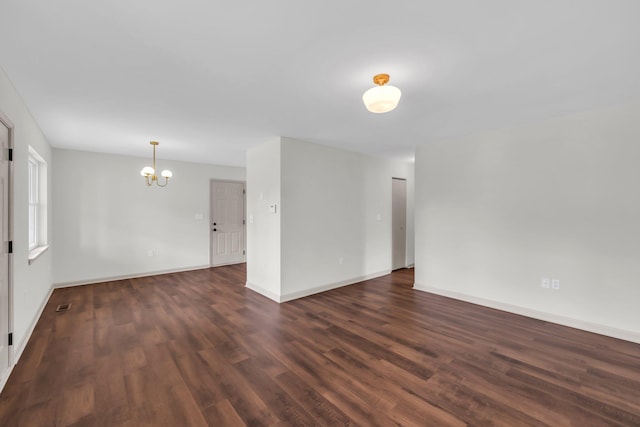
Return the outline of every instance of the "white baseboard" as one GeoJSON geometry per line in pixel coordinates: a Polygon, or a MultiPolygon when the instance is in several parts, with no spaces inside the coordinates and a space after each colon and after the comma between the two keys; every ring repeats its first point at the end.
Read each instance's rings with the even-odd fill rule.
{"type": "Polygon", "coordinates": [[[251,290],[276,302],[281,302],[280,299],[280,295],[275,293],[260,286],[251,282],[247,281],[246,283],[246,287],[251,290]]]}
{"type": "Polygon", "coordinates": [[[246,263],[246,259],[242,260],[244,261],[237,261],[224,263],[216,264],[211,264],[209,267],[215,268],[213,267],[219,267],[233,265],[242,264],[246,263]]]}
{"type": "Polygon", "coordinates": [[[51,287],[46,297],[39,308],[36,315],[29,326],[27,332],[18,345],[14,345],[12,349],[10,347],[9,362],[9,367],[6,373],[0,380],[0,392],[2,391],[13,369],[21,357],[37,324],[40,319],[45,308],[50,299],[55,288],[51,287]]]}
{"type": "Polygon", "coordinates": [[[132,274],[131,275],[115,276],[83,280],[67,282],[54,283],[53,288],[61,288],[79,286],[114,281],[130,279],[151,276],[174,273],[204,269],[210,268],[209,264],[191,267],[156,271],[132,274]]]}
{"type": "Polygon", "coordinates": [[[417,290],[451,298],[524,316],[586,331],[640,344],[640,333],[576,319],[536,310],[469,295],[414,283],[413,288],[417,290]]]}
{"type": "Polygon", "coordinates": [[[43,301],[40,306],[36,316],[35,316],[30,325],[27,333],[18,346],[14,347],[14,352],[12,356],[12,365],[18,364],[17,363],[26,347],[27,344],[37,324],[41,317],[44,310],[52,295],[54,288],[52,287],[49,292],[47,296],[43,301]]]}
{"type": "Polygon", "coordinates": [[[246,282],[246,287],[276,302],[281,303],[301,298],[315,294],[338,288],[362,282],[363,281],[372,279],[390,274],[391,270],[387,270],[378,272],[345,280],[307,289],[286,294],[277,294],[262,287],[254,283],[246,282]]]}
{"type": "Polygon", "coordinates": [[[280,296],[280,302],[285,302],[319,293],[338,288],[362,282],[363,281],[372,279],[390,274],[392,270],[386,270],[374,273],[349,279],[320,286],[309,289],[288,293],[280,296]]]}
{"type": "Polygon", "coordinates": [[[10,364],[6,371],[5,375],[3,375],[0,379],[0,393],[1,393],[9,378],[12,372],[15,365],[16,364],[10,364]]]}

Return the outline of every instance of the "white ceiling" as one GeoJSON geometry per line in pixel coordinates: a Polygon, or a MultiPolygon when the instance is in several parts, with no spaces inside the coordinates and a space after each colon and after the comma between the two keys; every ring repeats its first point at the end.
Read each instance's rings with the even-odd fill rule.
{"type": "Polygon", "coordinates": [[[0,63],[27,104],[51,144],[56,147],[142,156],[150,156],[149,139],[159,140],[159,158],[244,166],[246,149],[281,135],[390,158],[410,159],[416,145],[455,136],[544,119],[554,116],[640,100],[640,0],[443,0],[435,1],[283,0],[257,1],[175,0],[114,0],[97,2],[82,0],[3,0],[0,9],[0,63]],[[379,116],[365,111],[360,95],[372,85],[373,74],[390,73],[392,83],[404,92],[397,110],[379,116]]]}

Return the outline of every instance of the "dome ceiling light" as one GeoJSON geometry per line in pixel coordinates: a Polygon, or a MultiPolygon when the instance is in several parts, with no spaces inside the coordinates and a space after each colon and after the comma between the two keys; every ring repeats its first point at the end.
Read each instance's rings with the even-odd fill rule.
{"type": "Polygon", "coordinates": [[[401,90],[394,86],[388,85],[389,79],[389,74],[378,74],[373,77],[373,82],[377,85],[367,90],[363,95],[363,101],[368,111],[375,113],[384,113],[394,110],[397,106],[401,96],[401,90]]]}

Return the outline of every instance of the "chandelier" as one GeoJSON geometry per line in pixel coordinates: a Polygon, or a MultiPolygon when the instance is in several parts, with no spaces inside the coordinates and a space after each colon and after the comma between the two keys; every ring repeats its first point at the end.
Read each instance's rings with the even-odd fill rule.
{"type": "Polygon", "coordinates": [[[140,173],[145,179],[147,185],[150,186],[155,182],[158,186],[162,187],[166,186],[169,180],[172,176],[172,172],[169,170],[162,170],[161,175],[164,179],[164,183],[162,185],[156,173],[156,147],[160,143],[156,141],[150,141],[150,143],[153,147],[153,161],[152,166],[147,166],[142,169],[140,173]]]}

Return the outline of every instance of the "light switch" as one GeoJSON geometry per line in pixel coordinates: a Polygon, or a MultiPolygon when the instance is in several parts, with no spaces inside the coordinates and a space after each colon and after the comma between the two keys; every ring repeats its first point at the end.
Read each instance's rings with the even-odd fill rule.
{"type": "Polygon", "coordinates": [[[250,214],[248,218],[250,224],[253,224],[254,222],[254,218],[253,214],[250,214]]]}
{"type": "Polygon", "coordinates": [[[202,213],[197,213],[194,215],[194,219],[197,220],[203,220],[204,218],[204,214],[202,213]]]}

